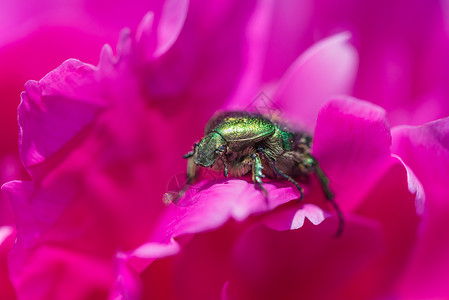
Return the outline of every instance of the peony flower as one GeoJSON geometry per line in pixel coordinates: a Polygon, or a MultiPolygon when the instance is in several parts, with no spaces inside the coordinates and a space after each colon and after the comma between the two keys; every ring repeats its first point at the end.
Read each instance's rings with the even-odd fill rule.
{"type": "MultiPolygon", "coordinates": [[[[19,154],[32,181],[12,181],[3,186],[11,201],[17,229],[16,240],[8,258],[11,281],[19,299],[145,299],[149,298],[186,299],[365,299],[446,297],[446,288],[434,276],[445,278],[447,257],[444,253],[436,253],[430,275],[426,274],[426,258],[433,255],[433,249],[446,246],[446,240],[433,234],[437,227],[445,224],[444,175],[447,160],[445,140],[447,118],[418,128],[397,127],[390,130],[384,109],[371,103],[342,95],[357,89],[358,52],[348,41],[351,35],[344,32],[319,41],[293,61],[283,76],[267,76],[277,82],[268,87],[263,61],[270,62],[266,43],[275,36],[266,20],[275,20],[277,6],[263,2],[171,1],[156,1],[135,31],[123,30],[115,54],[110,46],[103,47],[97,67],[71,58],[38,81],[27,81],[19,109],[19,154]],[[269,195],[268,201],[246,178],[200,178],[178,205],[165,206],[162,201],[169,180],[186,168],[181,157],[202,134],[203,126],[217,109],[246,109],[260,90],[266,88],[266,93],[283,113],[282,117],[314,133],[313,151],[330,180],[330,185],[345,216],[345,230],[340,238],[335,238],[338,222],[314,175],[304,182],[305,200],[299,203],[297,190],[287,182],[269,181],[265,185],[269,195]]],[[[15,233],[11,227],[4,227],[0,243],[2,253],[9,252],[15,233]]]]}

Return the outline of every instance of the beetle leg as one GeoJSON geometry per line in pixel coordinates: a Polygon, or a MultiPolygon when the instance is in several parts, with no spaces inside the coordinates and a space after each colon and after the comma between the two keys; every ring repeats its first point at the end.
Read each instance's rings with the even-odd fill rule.
{"type": "Polygon", "coordinates": [[[183,156],[184,159],[187,159],[187,169],[186,171],[187,179],[180,191],[175,195],[171,201],[176,205],[179,201],[185,194],[190,185],[193,183],[197,176],[198,167],[194,162],[193,158],[196,154],[197,150],[199,144],[195,142],[193,150],[183,156]]]}
{"type": "Polygon", "coordinates": [[[281,171],[275,164],[273,164],[274,170],[281,176],[289,181],[294,184],[300,193],[300,200],[302,200],[304,199],[303,188],[299,185],[297,181],[295,180],[290,176],[281,171]]]}
{"type": "Polygon", "coordinates": [[[266,198],[268,198],[268,194],[266,190],[263,186],[262,179],[262,178],[266,176],[262,173],[263,166],[258,152],[251,154],[252,164],[252,179],[253,181],[256,185],[264,194],[266,198]]]}
{"type": "Polygon", "coordinates": [[[187,159],[193,157],[196,153],[197,148],[199,145],[199,143],[195,143],[194,146],[193,150],[189,152],[184,155],[183,156],[184,159],[187,159]]]}
{"type": "Polygon", "coordinates": [[[303,192],[303,188],[298,184],[296,180],[295,180],[290,176],[281,171],[275,164],[275,160],[265,152],[263,148],[259,148],[258,151],[259,152],[265,155],[270,165],[270,166],[275,173],[290,181],[290,182],[294,184],[300,193],[300,199],[301,201],[304,197],[303,192]]]}
{"type": "Polygon", "coordinates": [[[224,176],[227,177],[228,177],[228,168],[227,164],[223,155],[223,153],[224,152],[216,150],[218,151],[216,151],[217,154],[220,158],[224,166],[224,176]]]}
{"type": "Polygon", "coordinates": [[[343,213],[334,199],[334,196],[332,192],[329,187],[329,180],[320,167],[318,162],[310,153],[309,156],[313,161],[313,165],[314,171],[318,178],[325,194],[327,200],[329,201],[336,212],[339,220],[339,226],[337,230],[337,236],[340,236],[342,234],[344,227],[344,222],[343,213]]]}

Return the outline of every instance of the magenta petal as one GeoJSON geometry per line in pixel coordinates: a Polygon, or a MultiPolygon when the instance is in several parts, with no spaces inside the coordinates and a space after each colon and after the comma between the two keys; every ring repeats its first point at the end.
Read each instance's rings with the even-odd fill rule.
{"type": "Polygon", "coordinates": [[[133,251],[128,255],[127,260],[128,265],[138,272],[142,272],[151,262],[158,258],[161,258],[176,254],[180,251],[180,246],[176,241],[172,240],[166,244],[153,242],[149,242],[142,245],[133,251]]]}
{"type": "Polygon", "coordinates": [[[306,217],[312,224],[317,225],[324,221],[329,214],[324,211],[319,207],[315,205],[311,204],[305,204],[299,208],[288,207],[282,208],[277,211],[274,211],[270,214],[265,217],[263,221],[267,227],[272,229],[281,231],[286,230],[291,230],[301,228],[304,224],[306,217]]]}
{"type": "Polygon", "coordinates": [[[377,222],[384,243],[382,252],[372,260],[369,264],[352,282],[347,291],[350,296],[346,299],[379,299],[394,293],[395,286],[405,269],[419,233],[420,218],[417,214],[416,202],[419,197],[410,191],[412,186],[409,172],[402,161],[394,157],[388,169],[376,183],[354,212],[366,218],[377,222]]]}
{"type": "Polygon", "coordinates": [[[141,294],[142,290],[141,281],[137,272],[136,272],[128,266],[128,259],[126,255],[122,253],[118,253],[116,256],[116,281],[112,287],[108,300],[136,300],[141,299],[141,294]]]}
{"type": "Polygon", "coordinates": [[[351,209],[358,205],[361,199],[384,172],[391,162],[390,151],[391,135],[385,117],[385,111],[379,107],[367,102],[346,98],[329,101],[320,111],[315,131],[313,151],[325,173],[329,177],[331,189],[335,192],[338,203],[345,209],[351,209]]]}
{"type": "Polygon", "coordinates": [[[182,29],[187,13],[189,1],[185,0],[170,0],[164,2],[162,5],[161,11],[156,12],[150,11],[144,16],[137,30],[136,37],[137,41],[142,48],[142,59],[145,61],[155,59],[162,55],[173,45],[182,29]]]}
{"type": "Polygon", "coordinates": [[[231,265],[229,258],[232,253],[233,246],[237,236],[248,227],[248,223],[231,221],[216,230],[183,237],[179,239],[182,244],[182,250],[176,255],[171,256],[156,260],[147,268],[141,274],[144,291],[142,299],[183,299],[200,300],[219,299],[223,289],[223,285],[229,277],[231,265]]]}
{"type": "Polygon", "coordinates": [[[406,165],[401,158],[396,155],[391,155],[394,157],[398,159],[402,164],[406,170],[407,174],[407,179],[408,189],[411,194],[415,196],[415,203],[416,213],[419,215],[423,215],[425,207],[425,203],[426,197],[424,187],[411,168],[406,165]]]}
{"type": "Polygon", "coordinates": [[[304,226],[301,230],[275,231],[262,226],[255,226],[241,235],[235,243],[233,251],[232,263],[235,272],[229,280],[229,285],[227,289],[229,299],[339,299],[339,294],[344,288],[365,265],[371,259],[380,253],[382,244],[377,227],[365,221],[348,217],[346,230],[340,238],[335,238],[336,219],[328,219],[318,226],[304,226]]]}
{"type": "Polygon", "coordinates": [[[95,70],[92,66],[84,64],[76,60],[69,60],[37,82],[29,81],[26,85],[26,91],[21,95],[22,101],[18,109],[18,117],[20,129],[19,148],[22,161],[27,168],[43,161],[59,150],[83,128],[92,121],[101,108],[102,100],[97,96],[92,82],[95,70]]]}
{"type": "Polygon", "coordinates": [[[164,4],[158,26],[157,31],[158,36],[157,37],[158,45],[154,52],[154,57],[157,57],[165,53],[173,44],[176,40],[184,24],[185,19],[187,14],[189,4],[189,0],[169,0],[164,2],[164,4]]]}
{"type": "MultiPolygon", "coordinates": [[[[37,247],[34,252],[26,260],[27,269],[20,272],[11,272],[11,278],[17,292],[19,299],[48,299],[51,294],[50,298],[71,300],[82,299],[105,299],[109,293],[109,289],[113,283],[113,269],[109,260],[87,255],[80,251],[72,251],[65,248],[54,245],[37,247]]],[[[8,259],[10,269],[17,270],[16,265],[18,259],[15,255],[15,253],[11,253],[8,259]]]]}
{"type": "Polygon", "coordinates": [[[3,245],[10,235],[11,236],[14,232],[14,228],[10,226],[1,226],[0,229],[0,245],[3,245]]]}
{"type": "Polygon", "coordinates": [[[351,92],[357,69],[358,58],[354,48],[347,42],[350,37],[349,33],[344,32],[325,39],[314,45],[305,52],[294,62],[281,80],[273,98],[285,114],[288,119],[301,125],[305,125],[308,129],[312,129],[317,117],[319,110],[324,103],[336,95],[343,94],[348,94],[351,92]]]}
{"type": "Polygon", "coordinates": [[[214,181],[213,184],[204,180],[191,187],[180,201],[177,206],[171,206],[160,224],[160,228],[151,241],[139,247],[129,254],[129,265],[139,272],[144,269],[156,259],[175,254],[180,251],[180,246],[172,239],[186,234],[194,234],[217,229],[232,219],[239,221],[243,221],[251,215],[266,212],[291,200],[299,198],[299,191],[285,183],[266,183],[264,186],[268,193],[268,203],[263,193],[255,188],[253,183],[238,179],[214,181]]]}
{"type": "MultiPolygon", "coordinates": [[[[20,177],[23,170],[18,155],[8,155],[3,157],[2,158],[0,154],[0,184],[20,177]]],[[[5,193],[0,192],[0,226],[5,225],[10,225],[14,224],[14,217],[13,212],[10,201],[7,198],[5,193]]]]}
{"type": "Polygon", "coordinates": [[[408,299],[430,299],[443,298],[449,296],[449,287],[446,282],[449,277],[449,237],[443,230],[449,226],[449,202],[447,201],[449,192],[449,179],[448,175],[449,165],[449,118],[445,118],[418,127],[401,126],[393,129],[393,140],[392,151],[402,158],[406,164],[410,167],[422,183],[426,196],[422,225],[416,247],[410,261],[409,266],[400,285],[400,295],[408,299]]]}
{"type": "Polygon", "coordinates": [[[8,260],[10,275],[19,297],[38,299],[47,299],[47,295],[53,293],[58,299],[84,299],[89,297],[93,294],[104,295],[108,293],[113,281],[113,271],[110,259],[111,253],[111,236],[107,234],[105,219],[102,215],[92,212],[92,208],[81,201],[75,201],[76,182],[69,183],[60,179],[55,181],[50,188],[47,178],[55,174],[50,174],[43,180],[41,188],[34,188],[33,182],[10,182],[4,185],[2,189],[7,192],[13,207],[17,224],[17,240],[9,255],[8,260]],[[71,296],[63,297],[63,292],[70,292],[71,296]],[[35,285],[39,286],[38,290],[35,285]]]}
{"type": "Polygon", "coordinates": [[[11,300],[16,299],[15,292],[11,283],[7,265],[7,254],[11,249],[14,243],[15,237],[15,231],[13,227],[9,226],[0,226],[0,284],[1,298],[7,300],[11,300]]]}
{"type": "Polygon", "coordinates": [[[266,183],[264,186],[268,193],[268,203],[263,193],[255,188],[254,184],[240,179],[232,179],[216,183],[209,187],[196,189],[192,188],[185,198],[181,200],[177,209],[177,213],[176,222],[171,222],[169,230],[176,236],[188,233],[197,233],[217,228],[232,218],[238,221],[242,221],[252,214],[262,213],[272,209],[291,200],[299,198],[299,192],[288,184],[276,185],[272,183],[266,183]]]}
{"type": "Polygon", "coordinates": [[[33,183],[25,181],[14,181],[6,183],[2,186],[2,190],[7,192],[14,211],[20,242],[25,244],[28,247],[33,245],[35,240],[43,233],[53,226],[67,207],[71,200],[70,192],[76,189],[74,185],[70,186],[61,181],[54,185],[57,187],[53,189],[43,189],[35,190],[33,183]]]}

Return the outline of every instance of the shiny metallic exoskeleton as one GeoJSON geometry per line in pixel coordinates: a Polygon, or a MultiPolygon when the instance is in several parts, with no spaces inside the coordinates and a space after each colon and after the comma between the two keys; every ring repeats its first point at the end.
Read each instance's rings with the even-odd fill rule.
{"type": "MultiPolygon", "coordinates": [[[[300,193],[301,199],[303,198],[303,189],[294,178],[304,176],[315,173],[321,184],[325,195],[337,212],[340,223],[337,234],[340,235],[343,229],[343,218],[340,210],[329,187],[329,181],[319,166],[318,162],[311,154],[312,137],[305,133],[292,130],[282,122],[273,120],[260,114],[240,111],[219,113],[210,119],[205,128],[205,135],[199,143],[195,143],[192,151],[186,154],[184,158],[188,159],[187,172],[187,186],[194,182],[200,166],[213,168],[214,170],[223,171],[225,177],[231,176],[239,177],[252,172],[252,179],[256,186],[267,196],[267,192],[263,186],[262,178],[266,176],[270,178],[281,178],[289,181],[296,186],[300,193]]],[[[184,195],[185,188],[179,194],[175,202],[184,195]]]]}

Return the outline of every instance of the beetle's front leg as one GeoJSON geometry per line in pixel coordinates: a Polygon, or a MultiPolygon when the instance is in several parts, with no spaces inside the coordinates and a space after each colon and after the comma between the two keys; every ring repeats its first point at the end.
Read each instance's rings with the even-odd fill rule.
{"type": "Polygon", "coordinates": [[[178,202],[185,194],[190,185],[193,183],[197,176],[199,167],[194,163],[194,158],[197,152],[197,149],[199,144],[195,142],[193,150],[189,152],[182,157],[187,160],[187,168],[186,173],[187,179],[182,188],[172,201],[173,203],[177,204],[178,202]]]}
{"type": "Polygon", "coordinates": [[[263,168],[259,153],[256,152],[251,155],[252,163],[252,179],[255,184],[264,194],[267,199],[268,195],[267,190],[263,187],[262,178],[266,176],[262,173],[263,168]]]}
{"type": "Polygon", "coordinates": [[[228,167],[226,160],[224,156],[223,151],[221,151],[217,150],[216,152],[218,156],[221,160],[223,164],[223,173],[226,178],[228,177],[229,170],[228,167]]]}
{"type": "Polygon", "coordinates": [[[184,155],[183,156],[184,159],[188,159],[192,157],[196,154],[198,146],[199,146],[199,143],[195,143],[193,148],[192,151],[189,152],[184,155]]]}

